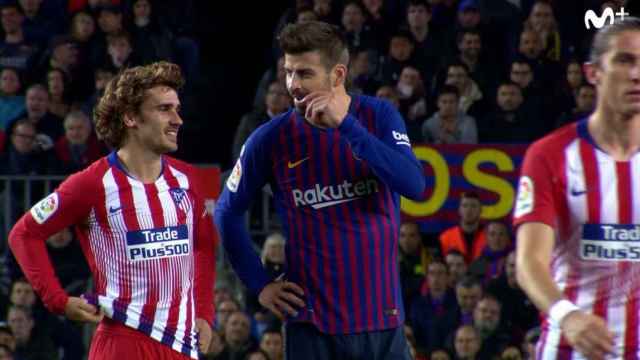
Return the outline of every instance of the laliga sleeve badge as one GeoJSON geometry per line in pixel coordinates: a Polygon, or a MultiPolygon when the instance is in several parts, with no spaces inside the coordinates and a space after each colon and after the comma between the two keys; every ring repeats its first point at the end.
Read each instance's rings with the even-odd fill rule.
{"type": "Polygon", "coordinates": [[[58,194],[54,192],[48,196],[41,200],[31,208],[30,212],[35,221],[39,224],[43,224],[48,218],[56,212],[58,208],[59,202],[58,194]]]}
{"type": "Polygon", "coordinates": [[[242,175],[242,169],[241,158],[239,158],[236,163],[226,183],[227,188],[232,192],[237,192],[242,175]]]}
{"type": "Polygon", "coordinates": [[[518,193],[515,207],[514,216],[516,218],[523,216],[532,212],[534,205],[534,186],[533,182],[531,178],[527,176],[522,176],[520,179],[518,189],[518,193]]]}

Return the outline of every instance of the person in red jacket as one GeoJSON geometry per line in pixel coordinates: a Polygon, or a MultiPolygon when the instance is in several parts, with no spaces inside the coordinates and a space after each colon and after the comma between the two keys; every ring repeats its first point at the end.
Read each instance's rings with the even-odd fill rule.
{"type": "Polygon", "coordinates": [[[486,243],[484,230],[480,225],[481,203],[478,194],[474,192],[466,192],[462,194],[459,206],[460,223],[442,232],[439,239],[443,256],[446,256],[450,250],[456,249],[464,255],[466,263],[469,264],[475,259],[481,255],[486,243]]]}

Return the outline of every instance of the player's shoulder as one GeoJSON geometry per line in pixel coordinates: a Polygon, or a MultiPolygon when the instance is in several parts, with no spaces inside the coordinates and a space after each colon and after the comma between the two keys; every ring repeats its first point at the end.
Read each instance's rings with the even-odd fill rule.
{"type": "Polygon", "coordinates": [[[393,106],[388,100],[381,98],[360,94],[350,94],[354,103],[356,107],[361,107],[370,108],[375,111],[386,110],[393,108],[393,106]]]}
{"type": "Polygon", "coordinates": [[[255,130],[251,134],[245,143],[245,145],[249,143],[253,146],[259,146],[268,143],[277,139],[276,135],[281,128],[293,120],[295,108],[291,107],[285,112],[275,116],[268,121],[261,125],[255,130]]]}
{"type": "Polygon", "coordinates": [[[64,182],[71,182],[75,184],[83,183],[84,184],[98,184],[101,180],[104,175],[108,170],[110,166],[109,162],[106,157],[102,157],[91,164],[84,169],[70,175],[64,182]]]}
{"type": "Polygon", "coordinates": [[[580,121],[569,124],[559,128],[541,138],[530,145],[527,151],[528,156],[543,156],[547,157],[558,156],[564,153],[564,149],[568,146],[580,136],[578,130],[579,126],[582,126],[584,120],[580,120],[580,121]]]}
{"type": "Polygon", "coordinates": [[[165,164],[166,165],[176,169],[184,173],[190,174],[195,171],[195,167],[194,165],[182,160],[176,158],[169,155],[163,155],[162,158],[165,164]]]}

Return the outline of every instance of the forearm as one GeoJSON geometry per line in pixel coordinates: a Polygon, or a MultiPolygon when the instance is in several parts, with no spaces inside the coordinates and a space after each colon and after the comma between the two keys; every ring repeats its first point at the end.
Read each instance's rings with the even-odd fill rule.
{"type": "Polygon", "coordinates": [[[9,246],[22,270],[28,280],[47,308],[52,312],[58,314],[64,313],[65,308],[68,298],[55,274],[53,266],[48,256],[45,244],[46,239],[37,237],[29,232],[25,217],[31,215],[24,215],[13,228],[9,235],[9,246]]]}
{"type": "Polygon", "coordinates": [[[259,257],[251,245],[250,235],[246,229],[243,215],[235,214],[228,210],[219,208],[216,209],[215,218],[215,222],[230,262],[236,273],[252,293],[257,294],[271,281],[264,269],[259,257]]]}
{"type": "MultiPolygon", "coordinates": [[[[195,252],[196,269],[195,274],[196,317],[206,321],[212,326],[214,316],[213,293],[215,278],[215,249],[216,243],[212,229],[206,232],[207,236],[202,235],[196,240],[197,244],[195,252]]],[[[213,224],[205,224],[211,227],[213,224]]]]}
{"type": "Polygon", "coordinates": [[[348,115],[338,128],[340,132],[347,140],[350,144],[354,154],[360,158],[365,160],[372,169],[375,174],[395,191],[408,198],[417,199],[421,198],[424,190],[425,182],[423,169],[420,163],[415,159],[392,148],[379,139],[372,135],[363,127],[357,122],[353,116],[348,115]]]}
{"type": "Polygon", "coordinates": [[[563,297],[562,293],[558,288],[551,276],[548,267],[537,259],[532,257],[526,258],[518,258],[517,263],[517,280],[520,286],[539,310],[547,314],[551,306],[563,297]]]}

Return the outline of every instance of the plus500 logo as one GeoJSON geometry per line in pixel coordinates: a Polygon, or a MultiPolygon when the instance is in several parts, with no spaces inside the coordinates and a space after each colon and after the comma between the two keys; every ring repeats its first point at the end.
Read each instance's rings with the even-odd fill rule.
{"type": "Polygon", "coordinates": [[[156,259],[187,255],[190,253],[190,245],[188,235],[188,229],[186,225],[179,225],[179,226],[159,228],[135,231],[131,231],[127,233],[127,256],[130,261],[135,261],[156,259]]]}

